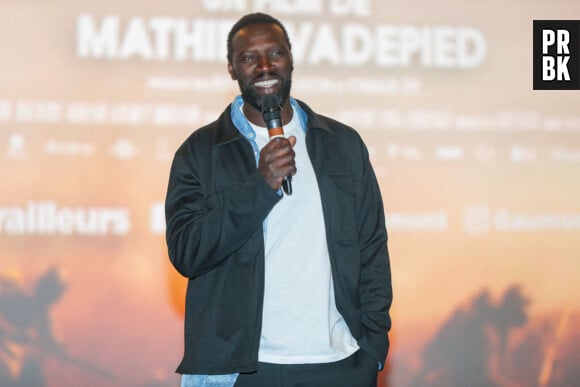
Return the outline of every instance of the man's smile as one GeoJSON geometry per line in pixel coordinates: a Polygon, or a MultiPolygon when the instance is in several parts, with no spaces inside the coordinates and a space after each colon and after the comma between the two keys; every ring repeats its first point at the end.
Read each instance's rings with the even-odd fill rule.
{"type": "Polygon", "coordinates": [[[254,83],[254,86],[258,88],[269,88],[279,83],[279,80],[277,79],[267,79],[269,80],[265,80],[259,81],[254,83]]]}

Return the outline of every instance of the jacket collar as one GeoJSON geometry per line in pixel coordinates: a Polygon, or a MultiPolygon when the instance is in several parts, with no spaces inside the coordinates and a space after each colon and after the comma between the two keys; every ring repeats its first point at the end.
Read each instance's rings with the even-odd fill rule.
{"type": "Polygon", "coordinates": [[[213,145],[219,145],[227,143],[243,138],[241,134],[233,123],[231,119],[231,110],[232,106],[230,104],[222,113],[219,117],[216,122],[216,127],[213,145]]]}
{"type": "Polygon", "coordinates": [[[321,129],[329,133],[333,132],[332,128],[329,126],[327,121],[323,119],[324,117],[314,112],[307,104],[300,100],[295,100],[305,114],[307,118],[307,126],[308,130],[315,129],[321,129]]]}

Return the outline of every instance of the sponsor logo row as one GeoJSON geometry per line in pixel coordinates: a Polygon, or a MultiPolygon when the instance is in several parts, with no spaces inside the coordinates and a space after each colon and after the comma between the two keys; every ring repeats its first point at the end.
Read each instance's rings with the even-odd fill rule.
{"type": "MultiPolygon", "coordinates": [[[[426,147],[414,144],[389,142],[381,147],[374,144],[369,144],[369,150],[374,160],[385,159],[389,161],[439,161],[443,162],[466,161],[472,160],[487,163],[508,161],[516,163],[526,163],[542,161],[573,162],[580,162],[580,146],[572,146],[568,145],[536,146],[524,144],[514,144],[507,146],[498,146],[486,144],[466,147],[462,145],[444,144],[426,147]]],[[[5,140],[2,151],[5,159],[25,159],[29,157],[38,155],[79,157],[108,156],[121,160],[129,160],[143,154],[156,160],[166,162],[171,160],[176,144],[170,144],[166,138],[157,138],[150,144],[146,145],[128,138],[122,137],[102,146],[87,140],[80,141],[76,140],[52,138],[45,140],[44,144],[31,146],[26,135],[18,132],[12,132],[5,140]]]]}
{"type": "Polygon", "coordinates": [[[42,155],[44,156],[75,157],[85,158],[99,156],[98,157],[108,156],[120,160],[129,160],[139,156],[142,152],[149,157],[161,161],[170,161],[173,155],[174,150],[165,138],[158,138],[150,145],[146,145],[138,143],[126,137],[120,137],[106,144],[100,144],[87,140],[77,140],[50,138],[39,145],[36,144],[36,139],[30,139],[24,134],[17,132],[13,132],[6,138],[3,151],[5,159],[14,160],[22,160],[32,157],[42,155]]]}
{"type": "MultiPolygon", "coordinates": [[[[0,205],[0,236],[81,236],[98,237],[109,236],[120,237],[130,234],[135,227],[131,217],[131,210],[127,207],[82,206],[63,205],[53,200],[32,200],[24,203],[13,205],[0,205]]],[[[580,213],[567,213],[559,211],[531,212],[519,212],[504,208],[494,209],[485,204],[469,204],[463,208],[461,225],[463,233],[473,236],[483,235],[492,232],[506,233],[543,232],[580,232],[580,213]]],[[[451,231],[449,210],[441,210],[417,212],[387,212],[387,226],[390,231],[409,232],[444,232],[451,231]]],[[[165,224],[164,203],[159,202],[149,205],[149,224],[146,228],[152,234],[158,235],[165,233],[165,224]]]]}
{"type": "Polygon", "coordinates": [[[407,143],[388,143],[382,148],[375,145],[369,145],[369,151],[374,160],[385,159],[389,161],[412,161],[416,162],[427,161],[453,162],[474,161],[485,163],[504,162],[527,163],[551,161],[560,162],[580,162],[580,146],[558,145],[531,145],[525,144],[497,145],[485,144],[468,146],[453,144],[443,144],[431,146],[424,146],[407,143]]]}

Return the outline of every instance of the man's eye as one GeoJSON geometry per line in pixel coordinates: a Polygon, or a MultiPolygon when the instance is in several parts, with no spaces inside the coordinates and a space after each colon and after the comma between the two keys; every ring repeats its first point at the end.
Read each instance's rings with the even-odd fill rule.
{"type": "Polygon", "coordinates": [[[241,61],[245,63],[248,63],[253,61],[255,57],[252,55],[246,55],[241,58],[241,61]]]}
{"type": "Polygon", "coordinates": [[[283,55],[283,52],[280,50],[276,50],[272,51],[271,55],[275,57],[278,57],[283,55]]]}

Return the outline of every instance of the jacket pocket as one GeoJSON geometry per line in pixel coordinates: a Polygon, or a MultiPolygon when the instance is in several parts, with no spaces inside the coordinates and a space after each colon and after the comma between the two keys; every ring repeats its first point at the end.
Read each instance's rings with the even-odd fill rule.
{"type": "Polygon", "coordinates": [[[239,185],[234,185],[230,184],[228,185],[216,186],[214,190],[208,193],[205,198],[207,204],[209,208],[216,208],[222,205],[227,199],[229,195],[235,194],[235,192],[239,187],[239,185]]]}
{"type": "MultiPolygon", "coordinates": [[[[331,182],[333,188],[331,194],[334,199],[333,204],[333,208],[329,215],[332,217],[332,223],[335,227],[334,232],[337,234],[346,235],[351,234],[351,239],[356,237],[356,212],[355,207],[357,192],[357,185],[351,174],[344,172],[334,172],[329,174],[331,182]]],[[[327,196],[326,200],[331,200],[327,196]]]]}
{"type": "Polygon", "coordinates": [[[354,180],[350,173],[343,171],[338,171],[336,172],[331,172],[330,175],[331,179],[337,188],[343,192],[354,196],[356,192],[355,191],[355,187],[354,180]]]}

